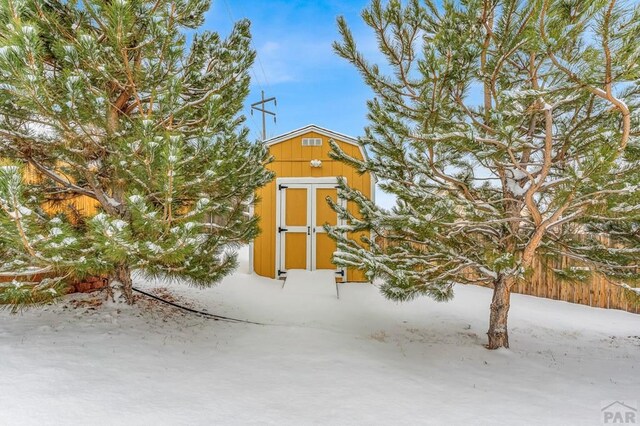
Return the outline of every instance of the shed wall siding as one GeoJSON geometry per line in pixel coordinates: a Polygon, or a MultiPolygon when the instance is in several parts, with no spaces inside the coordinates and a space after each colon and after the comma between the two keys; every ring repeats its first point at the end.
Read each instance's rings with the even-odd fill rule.
{"type": "MultiPolygon", "coordinates": [[[[294,138],[270,146],[270,152],[274,159],[267,167],[276,173],[277,178],[292,177],[345,177],[350,186],[359,190],[368,197],[371,198],[371,178],[369,174],[359,175],[355,169],[345,164],[330,158],[328,154],[331,150],[326,136],[313,132],[309,132],[294,138]],[[302,147],[302,138],[323,138],[322,146],[302,147]],[[322,167],[314,168],[310,166],[310,161],[315,159],[322,160],[322,167]]],[[[258,201],[255,206],[255,214],[260,217],[261,234],[254,242],[254,271],[260,275],[275,278],[276,238],[276,211],[275,207],[276,195],[276,185],[274,180],[264,187],[257,191],[258,201]]],[[[347,154],[358,159],[363,159],[359,146],[334,139],[347,154]]],[[[347,281],[366,281],[363,274],[358,270],[347,269],[347,281]]],[[[359,235],[351,234],[351,238],[359,241],[359,235]]],[[[353,211],[355,207],[349,206],[353,211]]]]}

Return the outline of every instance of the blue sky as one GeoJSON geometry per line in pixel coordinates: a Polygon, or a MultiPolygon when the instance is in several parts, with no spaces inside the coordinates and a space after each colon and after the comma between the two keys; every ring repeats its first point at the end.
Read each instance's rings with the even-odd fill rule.
{"type": "MultiPolygon", "coordinates": [[[[267,137],[275,136],[310,124],[314,124],[355,137],[362,136],[366,121],[366,100],[373,96],[355,68],[333,52],[332,43],[339,39],[336,22],[337,16],[342,15],[346,18],[362,52],[370,59],[380,58],[374,35],[362,21],[359,13],[369,4],[369,0],[268,0],[213,0],[212,6],[207,15],[204,28],[216,31],[223,35],[229,34],[233,22],[241,18],[248,18],[252,23],[253,46],[258,55],[251,74],[252,82],[250,95],[246,102],[245,113],[252,138],[259,139],[262,131],[261,116],[257,114],[251,117],[249,105],[260,99],[261,91],[265,90],[265,97],[277,96],[277,124],[268,116],[267,125],[267,137]]],[[[395,198],[377,189],[376,200],[378,205],[389,208],[395,204],[395,198]]]]}
{"type": "MultiPolygon", "coordinates": [[[[247,105],[260,99],[260,92],[264,89],[266,97],[277,96],[277,124],[270,118],[267,122],[267,136],[274,136],[312,123],[353,136],[361,136],[366,122],[366,100],[372,95],[353,66],[333,53],[331,43],[339,38],[335,19],[340,14],[347,18],[365,54],[376,55],[374,35],[366,29],[359,12],[368,5],[368,0],[355,0],[349,1],[327,0],[312,1],[306,0],[214,0],[203,27],[227,35],[233,22],[241,18],[248,18],[252,23],[253,46],[259,55],[251,74],[252,80],[251,93],[247,101],[247,105]]],[[[247,124],[252,131],[252,137],[258,138],[261,132],[261,119],[259,115],[249,116],[247,107],[247,124]]]]}
{"type": "MultiPolygon", "coordinates": [[[[370,61],[385,64],[377,48],[374,34],[366,26],[360,16],[361,11],[369,4],[368,0],[213,0],[203,28],[219,32],[222,36],[228,34],[234,21],[247,17],[252,23],[253,46],[259,55],[251,74],[252,80],[251,93],[246,102],[245,113],[252,137],[259,140],[261,133],[261,116],[249,116],[249,104],[260,99],[260,93],[263,89],[267,97],[276,96],[278,100],[276,125],[270,118],[267,123],[267,137],[278,135],[309,124],[316,124],[355,137],[362,136],[366,124],[366,101],[374,95],[366,86],[355,68],[333,52],[332,43],[340,38],[337,30],[336,17],[342,14],[347,20],[360,50],[370,61]]],[[[394,198],[377,190],[376,201],[380,206],[391,207],[394,203],[394,198]]],[[[471,85],[470,100],[480,101],[480,85],[471,85]]],[[[629,4],[637,4],[638,0],[629,0],[629,4]]]]}

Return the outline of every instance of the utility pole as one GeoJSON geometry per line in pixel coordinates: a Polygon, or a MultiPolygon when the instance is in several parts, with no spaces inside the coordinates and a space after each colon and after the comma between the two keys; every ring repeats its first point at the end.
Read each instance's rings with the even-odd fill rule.
{"type": "Polygon", "coordinates": [[[251,115],[253,115],[253,111],[254,109],[262,113],[262,141],[266,140],[266,114],[272,115],[274,119],[274,124],[276,121],[276,113],[271,111],[266,110],[266,104],[273,101],[273,105],[277,107],[277,101],[275,97],[265,99],[264,95],[264,91],[261,91],[261,101],[256,102],[251,105],[251,115]]]}

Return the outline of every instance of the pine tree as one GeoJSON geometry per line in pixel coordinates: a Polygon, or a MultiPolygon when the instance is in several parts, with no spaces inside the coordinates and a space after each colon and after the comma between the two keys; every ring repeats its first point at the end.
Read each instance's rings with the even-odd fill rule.
{"type": "MultiPolygon", "coordinates": [[[[5,163],[0,179],[0,273],[30,268],[47,270],[58,280],[94,273],[110,272],[121,284],[126,301],[132,303],[132,268],[153,276],[187,279],[197,285],[212,285],[235,268],[237,259],[227,248],[249,241],[258,233],[257,219],[246,215],[247,202],[256,189],[272,178],[263,165],[267,154],[263,144],[251,143],[240,112],[249,87],[248,71],[256,55],[250,48],[249,21],[239,21],[225,40],[213,31],[193,31],[203,24],[209,0],[0,0],[0,157],[5,163]],[[46,200],[87,196],[99,203],[99,214],[76,221],[68,214],[53,215],[39,206],[46,200]],[[41,180],[31,185],[19,177],[25,167],[40,174],[41,180]]],[[[38,286],[29,286],[37,300],[59,293],[51,286],[38,296],[38,286]]],[[[24,283],[4,284],[6,296],[24,283]]]]}
{"type": "MultiPolygon", "coordinates": [[[[598,243],[574,237],[584,231],[590,218],[607,217],[616,206],[612,200],[636,196],[638,180],[638,131],[639,68],[640,9],[609,0],[565,1],[472,0],[435,2],[374,0],[361,16],[376,36],[385,64],[372,64],[359,51],[344,18],[337,21],[343,40],[333,46],[338,54],[354,64],[376,96],[368,102],[370,124],[362,141],[371,153],[371,159],[363,162],[349,157],[334,144],[334,157],[378,176],[381,189],[398,197],[395,207],[389,211],[378,207],[357,191],[341,184],[342,195],[359,206],[359,216],[334,206],[349,225],[329,230],[338,241],[337,264],[359,267],[372,279],[380,278],[385,296],[401,301],[425,294],[442,301],[452,297],[455,283],[481,283],[493,287],[487,348],[509,347],[507,323],[511,287],[530,276],[536,256],[570,256],[603,273],[631,275],[638,262],[622,256],[596,257],[598,243]],[[345,230],[371,231],[372,238],[363,241],[348,240],[345,230]]],[[[618,220],[639,215],[640,203],[617,210],[618,220]]]]}

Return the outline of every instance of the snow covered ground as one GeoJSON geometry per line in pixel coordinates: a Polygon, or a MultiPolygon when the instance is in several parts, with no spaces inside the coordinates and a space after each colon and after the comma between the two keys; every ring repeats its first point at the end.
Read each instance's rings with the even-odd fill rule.
{"type": "Polygon", "coordinates": [[[135,307],[95,302],[96,296],[71,296],[54,306],[28,311],[18,316],[0,312],[0,425],[94,425],[331,424],[404,425],[427,424],[600,424],[601,401],[617,399],[629,401],[640,400],[640,316],[620,311],[609,311],[514,294],[510,320],[511,350],[489,351],[484,348],[490,289],[458,286],[453,302],[439,304],[425,298],[401,305],[383,299],[372,285],[343,284],[338,301],[334,292],[282,288],[282,282],[247,274],[247,252],[243,249],[241,270],[214,289],[201,290],[178,284],[135,283],[147,289],[163,286],[180,301],[213,313],[264,322],[266,326],[225,323],[187,314],[141,299],[135,307]]]}

